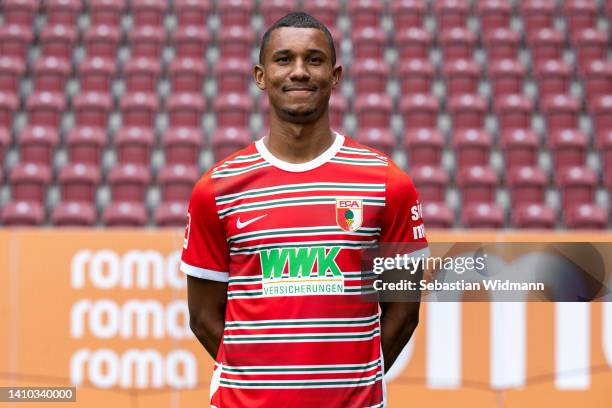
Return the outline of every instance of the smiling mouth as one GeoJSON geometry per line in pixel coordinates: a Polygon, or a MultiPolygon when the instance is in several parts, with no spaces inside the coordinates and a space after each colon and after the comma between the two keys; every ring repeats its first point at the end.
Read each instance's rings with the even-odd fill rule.
{"type": "Polygon", "coordinates": [[[302,94],[303,93],[310,93],[315,91],[315,88],[301,87],[289,87],[284,89],[284,92],[298,93],[302,94]]]}

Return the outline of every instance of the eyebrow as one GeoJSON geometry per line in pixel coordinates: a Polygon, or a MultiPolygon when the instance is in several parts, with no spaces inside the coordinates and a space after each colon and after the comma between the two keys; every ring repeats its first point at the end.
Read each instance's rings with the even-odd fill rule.
{"type": "MultiPolygon", "coordinates": [[[[283,49],[275,51],[272,53],[273,57],[274,55],[285,54],[289,54],[293,52],[292,50],[288,49],[283,49]]],[[[319,53],[325,55],[326,55],[325,51],[321,49],[317,48],[311,48],[306,51],[309,53],[319,53]]]]}

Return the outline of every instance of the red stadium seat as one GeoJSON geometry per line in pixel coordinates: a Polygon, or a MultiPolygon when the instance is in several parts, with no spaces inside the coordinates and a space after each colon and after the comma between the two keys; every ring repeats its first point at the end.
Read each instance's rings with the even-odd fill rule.
{"type": "Polygon", "coordinates": [[[514,208],[513,206],[512,221],[512,226],[521,229],[555,229],[556,217],[554,210],[546,204],[524,204],[514,208]]]}
{"type": "Polygon", "coordinates": [[[449,177],[447,172],[442,167],[432,166],[411,166],[410,175],[415,185],[419,192],[419,197],[422,202],[444,202],[447,188],[449,183],[449,177]]]}
{"type": "Polygon", "coordinates": [[[601,60],[606,60],[609,47],[609,38],[607,32],[594,28],[590,28],[580,31],[573,39],[573,45],[576,52],[576,60],[578,69],[581,71],[587,68],[592,61],[601,60]]]}
{"type": "Polygon", "coordinates": [[[468,60],[472,59],[476,43],[476,37],[468,28],[456,27],[442,32],[439,39],[440,44],[445,63],[455,60],[463,59],[468,60]]]}
{"type": "Polygon", "coordinates": [[[528,42],[531,52],[533,62],[536,66],[548,60],[561,60],[564,42],[562,33],[553,28],[545,28],[531,34],[528,38],[528,42]]]}
{"type": "Polygon", "coordinates": [[[528,36],[544,28],[552,28],[554,24],[554,17],[556,10],[555,0],[527,0],[520,3],[520,12],[523,18],[523,21],[526,27],[526,32],[528,36]]]}
{"type": "Polygon", "coordinates": [[[543,204],[545,201],[545,195],[548,182],[545,172],[537,166],[518,166],[509,169],[507,173],[507,185],[509,190],[512,209],[523,204],[543,204]]]}
{"type": "Polygon", "coordinates": [[[186,216],[188,208],[188,203],[184,202],[163,202],[155,209],[155,224],[159,227],[184,227],[186,220],[186,216]]]}
{"type": "Polygon", "coordinates": [[[133,17],[134,27],[154,26],[161,27],[169,4],[166,0],[131,0],[131,5],[133,17]]]}
{"type": "Polygon", "coordinates": [[[96,211],[94,205],[88,203],[78,202],[59,202],[53,210],[51,218],[51,221],[54,226],[63,227],[90,227],[94,225],[96,221],[96,211]]]}
{"type": "Polygon", "coordinates": [[[214,161],[217,162],[227,157],[237,151],[247,146],[251,143],[251,134],[249,130],[243,128],[227,127],[225,128],[219,128],[212,134],[212,145],[214,161]]]}
{"type": "Polygon", "coordinates": [[[115,60],[98,57],[86,57],[77,66],[81,92],[110,92],[113,79],[117,72],[115,60]]]}
{"type": "Polygon", "coordinates": [[[200,27],[196,26],[187,26],[185,27],[180,27],[175,31],[173,41],[175,53],[175,58],[181,58],[204,59],[208,48],[210,39],[209,38],[208,30],[204,26],[200,27]]]}
{"type": "Polygon", "coordinates": [[[441,166],[442,151],[444,144],[444,136],[438,131],[431,128],[425,128],[421,129],[415,129],[407,130],[404,136],[403,147],[410,167],[423,165],[428,166],[441,166]]]}
{"type": "Polygon", "coordinates": [[[510,20],[512,13],[512,3],[508,0],[487,0],[478,2],[477,7],[477,13],[480,19],[480,30],[485,34],[499,28],[510,27],[510,20]]]}
{"type": "Polygon", "coordinates": [[[443,31],[449,29],[466,27],[467,23],[467,18],[470,6],[468,0],[440,0],[433,3],[433,9],[437,25],[439,31],[443,31]]]}
{"type": "Polygon", "coordinates": [[[612,175],[612,131],[608,131],[601,139],[601,141],[599,145],[601,157],[601,160],[603,164],[604,175],[612,175]]]}
{"type": "Polygon", "coordinates": [[[130,31],[128,35],[131,48],[131,58],[144,57],[154,59],[160,59],[164,41],[164,32],[161,27],[147,26],[143,26],[141,27],[137,27],[130,31]]]}
{"type": "Polygon", "coordinates": [[[67,60],[71,59],[73,50],[77,39],[77,32],[75,28],[69,26],[59,25],[51,26],[47,25],[42,31],[40,35],[40,42],[42,50],[42,55],[46,57],[54,57],[67,60]]]}
{"type": "Polygon", "coordinates": [[[444,64],[443,72],[446,85],[446,93],[447,97],[450,97],[463,94],[475,94],[478,90],[478,84],[480,76],[480,70],[478,64],[472,60],[461,60],[454,60],[444,64]]]}
{"type": "Polygon", "coordinates": [[[525,129],[515,129],[502,132],[501,141],[501,146],[504,153],[505,167],[509,169],[513,167],[530,166],[536,166],[538,161],[539,143],[538,137],[533,131],[525,129]]]}
{"type": "Polygon", "coordinates": [[[547,130],[550,132],[563,129],[574,129],[578,128],[578,121],[579,101],[575,97],[568,95],[553,95],[546,98],[542,101],[542,110],[544,113],[547,125],[547,130]]]}
{"type": "Polygon", "coordinates": [[[4,57],[13,57],[25,61],[27,57],[27,53],[29,45],[32,41],[33,35],[30,27],[23,27],[19,25],[0,25],[0,55],[4,57]]]}
{"type": "Polygon", "coordinates": [[[68,164],[62,168],[59,173],[59,182],[61,190],[61,199],[64,201],[89,203],[93,204],[95,203],[97,187],[100,182],[100,168],[92,164],[76,163],[78,164],[68,164]]]}
{"type": "Polygon", "coordinates": [[[146,208],[142,204],[135,202],[119,202],[110,202],[104,209],[102,218],[105,226],[113,228],[140,227],[144,226],[147,221],[147,215],[146,208]]]}
{"type": "Polygon", "coordinates": [[[66,140],[68,151],[69,162],[74,163],[78,163],[91,164],[97,166],[101,166],[101,160],[102,150],[107,141],[106,130],[98,128],[87,128],[75,127],[66,135],[66,140]]]}
{"type": "Polygon", "coordinates": [[[250,26],[230,26],[221,28],[218,38],[219,51],[222,58],[244,58],[250,55],[251,48],[255,41],[255,35],[250,26]]]}
{"type": "Polygon", "coordinates": [[[150,182],[151,176],[149,166],[133,164],[124,164],[112,167],[108,175],[108,182],[111,188],[111,192],[113,201],[122,201],[127,202],[140,203],[144,201],[147,187],[150,182]]]}
{"type": "Polygon", "coordinates": [[[361,128],[386,128],[390,126],[390,121],[393,108],[393,103],[390,97],[385,94],[369,94],[356,97],[354,108],[358,121],[358,126],[361,128]]]}
{"type": "Polygon", "coordinates": [[[492,229],[502,228],[504,225],[504,213],[501,207],[493,203],[472,203],[463,207],[462,210],[461,223],[467,228],[492,229]]]}
{"type": "Polygon", "coordinates": [[[204,144],[204,139],[201,130],[196,128],[171,128],[167,130],[162,139],[162,143],[165,153],[165,160],[166,164],[181,164],[191,166],[197,165],[201,150],[204,144]]]}
{"type": "Polygon", "coordinates": [[[491,152],[492,138],[490,134],[483,130],[470,129],[466,130],[459,130],[453,134],[453,145],[456,156],[458,166],[461,168],[468,166],[480,165],[483,166],[489,164],[490,156],[491,152]]]}
{"type": "Polygon", "coordinates": [[[161,72],[161,66],[159,60],[154,58],[149,58],[141,57],[139,58],[130,58],[124,65],[123,70],[127,92],[132,93],[139,92],[152,93],[156,93],[158,80],[161,72]]]}
{"type": "Polygon", "coordinates": [[[155,137],[153,132],[150,128],[131,127],[129,128],[121,128],[117,133],[115,139],[115,145],[117,149],[117,157],[119,163],[129,163],[141,165],[150,165],[151,153],[155,141],[155,137]]]}
{"type": "Polygon", "coordinates": [[[169,76],[172,92],[180,92],[201,93],[204,81],[204,78],[207,72],[206,65],[201,60],[193,59],[175,59],[170,63],[169,70],[169,76]]]}
{"type": "Polygon", "coordinates": [[[585,69],[581,76],[588,105],[592,106],[597,99],[602,96],[608,94],[612,94],[612,61],[602,61],[598,60],[590,63],[585,69]]]}
{"type": "Polygon", "coordinates": [[[571,66],[563,61],[549,60],[536,65],[535,76],[537,80],[539,96],[540,100],[549,96],[559,94],[569,94],[571,70],[571,66]]]}
{"type": "Polygon", "coordinates": [[[401,95],[405,96],[412,94],[426,94],[431,92],[432,83],[434,74],[434,68],[430,61],[426,59],[412,59],[400,62],[398,73],[398,78],[400,82],[401,91],[401,95]]]}
{"type": "Polygon", "coordinates": [[[567,228],[572,229],[595,230],[604,230],[607,228],[608,220],[608,215],[605,209],[595,204],[588,203],[590,204],[582,204],[573,207],[564,212],[564,224],[567,228]]]}
{"type": "Polygon", "coordinates": [[[403,29],[401,27],[397,32],[395,40],[395,44],[399,55],[399,61],[405,61],[413,59],[427,60],[429,57],[429,52],[432,42],[430,34],[424,28],[411,27],[403,29]]]}
{"type": "Polygon", "coordinates": [[[76,118],[76,125],[83,127],[99,127],[104,129],[106,128],[109,115],[113,107],[113,101],[109,93],[89,92],[86,93],[80,93],[75,96],[73,102],[74,110],[76,118]]]}
{"type": "Polygon", "coordinates": [[[14,200],[30,201],[40,203],[44,203],[46,196],[47,188],[51,181],[52,176],[50,167],[44,164],[26,163],[17,163],[11,170],[9,178],[11,186],[11,195],[14,200]]]}
{"type": "Polygon", "coordinates": [[[59,143],[59,136],[57,130],[52,127],[33,126],[35,127],[27,127],[18,134],[18,143],[20,147],[20,163],[34,163],[52,166],[53,156],[54,150],[59,143]]]}
{"type": "Polygon", "coordinates": [[[100,25],[106,25],[118,27],[121,23],[122,16],[126,9],[126,0],[89,0],[89,15],[91,20],[91,24],[95,26],[100,25]]]}
{"type": "Polygon", "coordinates": [[[561,192],[562,202],[562,207],[566,210],[575,205],[593,203],[595,198],[595,189],[597,181],[597,175],[592,169],[582,166],[576,167],[564,167],[557,175],[556,182],[561,192]]]}
{"type": "Polygon", "coordinates": [[[18,106],[18,99],[15,94],[9,93],[0,92],[0,128],[6,128],[11,129],[13,121],[13,116],[18,106]]]}
{"type": "Polygon", "coordinates": [[[387,41],[385,32],[381,28],[375,27],[366,27],[352,32],[351,40],[353,45],[353,57],[356,61],[366,59],[372,59],[383,60],[384,58],[385,47],[387,41]]]}
{"type": "Polygon", "coordinates": [[[378,93],[385,93],[387,82],[389,75],[389,66],[383,61],[373,59],[357,60],[351,67],[355,88],[357,95],[361,94],[378,93]]]}
{"type": "Polygon", "coordinates": [[[479,129],[484,127],[484,118],[486,110],[486,102],[484,98],[477,94],[468,94],[451,97],[449,103],[449,109],[451,113],[453,121],[453,126],[455,130],[472,128],[479,129]]]}
{"type": "Polygon", "coordinates": [[[523,95],[507,95],[496,98],[495,103],[495,109],[498,116],[499,126],[499,130],[524,129],[529,129],[531,126],[531,117],[533,109],[533,103],[530,98],[523,95]]]}
{"type": "Polygon", "coordinates": [[[43,3],[47,18],[47,25],[63,25],[72,27],[76,26],[78,16],[81,12],[82,8],[82,4],[80,0],[45,0],[43,3]]]}
{"type": "Polygon", "coordinates": [[[591,110],[591,118],[593,122],[596,138],[596,143],[599,144],[604,136],[610,131],[612,131],[612,95],[605,95],[596,99],[592,105],[591,110]]]}
{"type": "Polygon", "coordinates": [[[7,203],[2,210],[2,219],[5,226],[40,226],[44,221],[44,208],[40,203],[28,201],[12,201],[7,203]]]}
{"type": "Polygon", "coordinates": [[[330,99],[329,106],[330,124],[332,128],[337,129],[342,129],[344,117],[347,112],[348,108],[348,103],[345,97],[338,92],[333,93],[330,99]]]}
{"type": "MultiPolygon", "coordinates": [[[[11,137],[10,133],[8,129],[3,127],[0,127],[0,163],[5,163],[4,161],[5,157],[5,153],[7,150],[11,142],[11,137]]],[[[3,180],[1,174],[0,177],[0,184],[3,180]]],[[[2,166],[1,165],[0,168],[0,172],[2,168],[2,166]]]]}
{"type": "Polygon", "coordinates": [[[29,116],[29,125],[49,126],[57,128],[59,127],[62,113],[65,109],[65,102],[63,94],[44,92],[34,92],[29,95],[27,101],[27,108],[29,116]]]}
{"type": "Polygon", "coordinates": [[[340,10],[340,3],[334,0],[312,0],[310,1],[304,2],[304,11],[310,14],[329,28],[332,27],[336,27],[336,23],[340,10]]]}
{"type": "Polygon", "coordinates": [[[117,27],[103,25],[101,26],[90,26],[85,33],[84,37],[87,54],[88,57],[100,57],[115,61],[117,52],[121,38],[121,30],[117,27]]]}
{"type": "Polygon", "coordinates": [[[197,166],[188,166],[181,164],[167,165],[159,169],[158,177],[161,193],[161,202],[175,201],[188,203],[194,186],[200,176],[197,166]]]}
{"type": "Polygon", "coordinates": [[[437,99],[430,94],[417,94],[404,97],[400,103],[400,111],[404,119],[405,127],[407,129],[429,128],[432,129],[436,128],[437,124],[437,117],[439,109],[439,104],[437,99]]]}
{"type": "Polygon", "coordinates": [[[251,16],[254,14],[255,2],[252,0],[226,0],[218,3],[217,11],[219,15],[222,27],[237,26],[241,26],[246,27],[250,25],[251,16]]]}
{"type": "Polygon", "coordinates": [[[124,127],[153,127],[156,115],[159,105],[157,95],[149,93],[134,93],[130,94],[125,94],[121,100],[121,109],[123,117],[122,123],[124,127]]]}
{"type": "Polygon", "coordinates": [[[485,32],[483,41],[487,54],[488,60],[494,62],[507,59],[514,60],[518,57],[518,53],[520,42],[520,34],[509,28],[498,28],[493,30],[485,32]]]}
{"type": "Polygon", "coordinates": [[[454,215],[451,209],[443,202],[428,202],[423,204],[423,217],[428,229],[447,229],[452,228],[454,221],[454,215]]]}
{"type": "Polygon", "coordinates": [[[390,7],[391,15],[394,21],[394,25],[396,29],[402,27],[417,27],[422,28],[424,24],[424,20],[427,9],[427,5],[425,0],[392,0],[390,7]]]}
{"type": "Polygon", "coordinates": [[[564,7],[563,7],[568,30],[571,39],[575,34],[585,29],[591,28],[596,26],[597,14],[597,0],[570,0],[564,2],[564,7]]]}
{"type": "Polygon", "coordinates": [[[70,71],[71,69],[69,60],[67,60],[55,57],[42,57],[35,61],[33,72],[34,72],[34,88],[40,92],[42,91],[60,93],[64,93],[65,86],[70,75],[70,71]]]}
{"type": "Polygon", "coordinates": [[[470,166],[459,169],[457,184],[461,191],[462,202],[464,205],[473,203],[482,202],[491,203],[495,201],[495,190],[498,184],[498,177],[492,167],[488,166],[470,166]]]}
{"type": "Polygon", "coordinates": [[[284,16],[300,8],[299,7],[298,0],[260,0],[260,12],[264,20],[264,26],[267,27],[271,26],[274,22],[278,20],[284,16]]]}
{"type": "Polygon", "coordinates": [[[564,130],[552,132],[549,136],[549,146],[552,152],[554,166],[555,172],[559,172],[564,168],[570,166],[581,166],[586,165],[586,159],[588,139],[586,135],[578,130],[564,129],[564,130]]]}
{"type": "Polygon", "coordinates": [[[202,27],[205,26],[208,17],[212,9],[213,3],[209,0],[175,0],[174,5],[174,11],[177,19],[178,27],[194,26],[198,26],[202,27]]]}
{"type": "Polygon", "coordinates": [[[357,29],[358,30],[367,27],[379,27],[384,9],[384,5],[382,2],[374,0],[355,0],[348,3],[348,14],[351,20],[351,25],[353,30],[357,29]]]}
{"type": "Polygon", "coordinates": [[[227,59],[223,59],[215,65],[215,78],[217,86],[217,94],[230,93],[247,93],[249,85],[252,80],[252,65],[249,59],[245,58],[238,59],[236,58],[231,58],[227,59]]]}
{"type": "Polygon", "coordinates": [[[526,71],[525,67],[517,60],[505,59],[493,62],[489,66],[489,70],[488,74],[491,81],[492,89],[494,97],[497,97],[514,94],[521,94],[523,90],[523,83],[526,71]]]}
{"type": "Polygon", "coordinates": [[[0,56],[0,92],[3,92],[15,94],[19,93],[20,84],[20,80],[25,71],[25,61],[12,57],[4,56],[0,56]]]}
{"type": "Polygon", "coordinates": [[[167,109],[169,116],[169,125],[172,127],[192,127],[196,128],[200,126],[205,107],[205,100],[200,94],[182,93],[173,93],[167,100],[167,109]]]}
{"type": "Polygon", "coordinates": [[[38,0],[4,0],[3,4],[4,24],[9,25],[19,25],[25,27],[32,27],[33,17],[37,10],[38,6],[38,0]]]}
{"type": "Polygon", "coordinates": [[[356,140],[381,152],[390,157],[391,157],[396,144],[393,134],[390,130],[377,128],[365,128],[357,131],[356,136],[356,140]]]}
{"type": "Polygon", "coordinates": [[[214,108],[216,115],[216,122],[218,127],[248,127],[251,113],[253,108],[251,98],[246,94],[231,93],[218,96],[215,100],[214,108]]]}

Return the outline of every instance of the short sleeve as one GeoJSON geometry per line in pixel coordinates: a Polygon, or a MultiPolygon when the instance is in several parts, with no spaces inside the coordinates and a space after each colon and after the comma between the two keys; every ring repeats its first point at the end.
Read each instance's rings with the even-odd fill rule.
{"type": "Polygon", "coordinates": [[[229,275],[229,252],[225,230],[217,212],[213,184],[209,174],[200,179],[193,190],[189,205],[183,248],[180,267],[181,271],[191,276],[204,279],[227,282],[229,275]]]}

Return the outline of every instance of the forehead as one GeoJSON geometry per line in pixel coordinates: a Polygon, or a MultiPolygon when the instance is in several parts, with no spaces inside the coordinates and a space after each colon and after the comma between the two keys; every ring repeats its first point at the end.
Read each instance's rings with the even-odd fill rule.
{"type": "Polygon", "coordinates": [[[269,41],[267,45],[267,52],[272,53],[281,50],[290,50],[294,52],[298,52],[316,48],[320,49],[330,56],[331,50],[324,31],[314,28],[281,27],[271,32],[269,41]]]}

